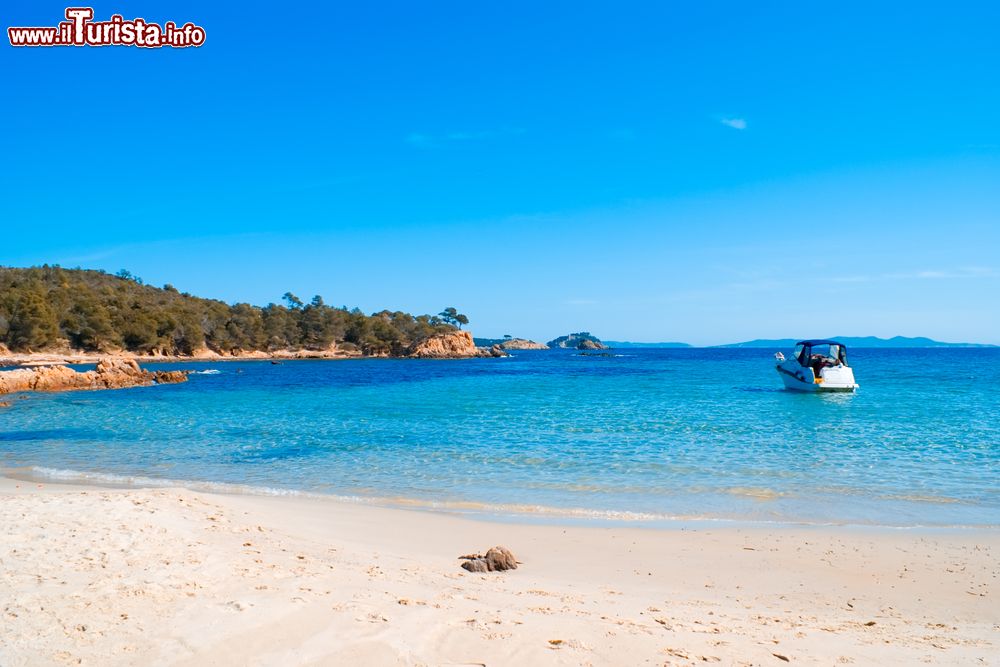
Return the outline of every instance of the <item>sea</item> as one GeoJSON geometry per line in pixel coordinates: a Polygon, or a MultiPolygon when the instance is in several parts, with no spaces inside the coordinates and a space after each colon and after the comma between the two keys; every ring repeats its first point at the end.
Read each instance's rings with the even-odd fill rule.
{"type": "Polygon", "coordinates": [[[239,361],[147,365],[151,368],[192,370],[188,383],[122,390],[7,396],[10,407],[0,409],[0,466],[5,474],[31,479],[117,485],[170,486],[239,493],[325,495],[356,502],[536,520],[621,521],[652,525],[676,521],[734,522],[909,527],[975,527],[1000,525],[1000,349],[851,349],[850,360],[861,388],[855,394],[807,394],[784,390],[767,349],[625,349],[583,354],[573,350],[519,351],[504,359],[440,360],[368,359],[357,360],[239,361]]]}

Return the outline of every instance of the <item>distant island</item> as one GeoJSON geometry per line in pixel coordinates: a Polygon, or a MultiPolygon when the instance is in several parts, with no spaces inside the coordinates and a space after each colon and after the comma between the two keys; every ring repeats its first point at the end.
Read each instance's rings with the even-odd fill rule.
{"type": "Polygon", "coordinates": [[[491,338],[475,338],[474,341],[476,346],[487,348],[497,346],[504,350],[544,350],[549,349],[547,345],[533,341],[528,339],[515,337],[510,335],[507,335],[502,338],[497,339],[491,338]]]}
{"type": "Polygon", "coordinates": [[[508,335],[501,338],[474,338],[475,344],[481,347],[491,347],[496,346],[504,350],[527,350],[568,349],[593,350],[598,349],[608,349],[608,345],[588,332],[578,332],[561,336],[545,344],[535,342],[531,340],[508,335]]]}
{"type": "MultiPolygon", "coordinates": [[[[849,347],[866,348],[984,348],[997,347],[996,345],[971,343],[952,343],[936,341],[926,337],[909,337],[897,336],[887,339],[870,336],[865,337],[835,336],[829,339],[838,341],[849,347]]],[[[713,346],[720,348],[790,348],[803,338],[786,338],[784,339],[757,339],[744,342],[713,346]]]]}
{"type": "Polygon", "coordinates": [[[270,303],[263,307],[244,303],[232,304],[182,293],[169,284],[154,288],[125,270],[113,275],[101,271],[44,266],[29,268],[0,267],[0,354],[20,353],[97,354],[125,353],[153,357],[244,357],[279,356],[289,358],[359,356],[463,357],[476,356],[503,356],[502,349],[476,349],[471,334],[460,329],[469,319],[451,306],[437,315],[419,315],[385,310],[368,314],[354,308],[328,306],[318,294],[306,303],[290,292],[284,293],[281,304],[270,303]]]}
{"type": "Polygon", "coordinates": [[[559,337],[547,343],[549,348],[565,348],[585,350],[592,349],[608,349],[608,346],[599,339],[588,332],[578,332],[559,337]]]}

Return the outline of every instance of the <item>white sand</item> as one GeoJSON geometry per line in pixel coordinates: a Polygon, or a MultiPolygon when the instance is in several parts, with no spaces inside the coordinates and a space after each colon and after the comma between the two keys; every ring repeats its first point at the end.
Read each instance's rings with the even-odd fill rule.
{"type": "Polygon", "coordinates": [[[112,490],[1,480],[0,489],[0,665],[82,664],[87,665],[560,665],[721,664],[752,665],[917,664],[1000,665],[1000,531],[907,531],[718,526],[706,529],[523,525],[314,499],[215,495],[178,489],[112,490]],[[457,555],[506,544],[524,564],[516,571],[473,576],[460,569],[457,555]]]}

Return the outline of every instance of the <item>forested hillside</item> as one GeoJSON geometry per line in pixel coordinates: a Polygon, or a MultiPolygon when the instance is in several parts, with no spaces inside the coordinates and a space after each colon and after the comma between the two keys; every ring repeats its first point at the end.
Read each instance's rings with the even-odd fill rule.
{"type": "Polygon", "coordinates": [[[353,346],[367,354],[402,354],[410,345],[437,333],[448,331],[469,320],[450,307],[440,317],[384,311],[367,315],[356,309],[329,307],[318,295],[306,304],[290,292],[284,295],[282,304],[269,303],[265,308],[242,303],[232,305],[179,292],[169,284],[161,288],[150,286],[125,271],[113,275],[98,271],[44,266],[35,268],[0,268],[0,341],[13,351],[36,351],[69,347],[89,351],[127,350],[138,353],[188,355],[205,348],[221,353],[258,350],[299,349],[323,350],[335,343],[349,349],[353,346]]]}

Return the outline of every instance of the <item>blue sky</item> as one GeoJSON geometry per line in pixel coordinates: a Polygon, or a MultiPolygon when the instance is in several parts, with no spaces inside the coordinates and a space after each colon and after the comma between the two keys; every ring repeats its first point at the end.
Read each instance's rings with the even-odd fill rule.
{"type": "MultiPolygon", "coordinates": [[[[264,304],[289,291],[371,311],[385,308],[434,313],[451,304],[469,314],[476,335],[516,334],[544,340],[581,328],[611,340],[674,340],[711,344],[758,337],[897,334],[1000,343],[1000,6],[996,3],[490,3],[158,3],[132,2],[94,6],[98,20],[116,12],[157,22],[196,22],[208,31],[205,46],[188,50],[113,48],[0,49],[5,157],[0,170],[0,264],[121,269],[204,296],[264,304]]],[[[56,25],[66,5],[24,1],[0,10],[4,25],[56,25]]]]}

